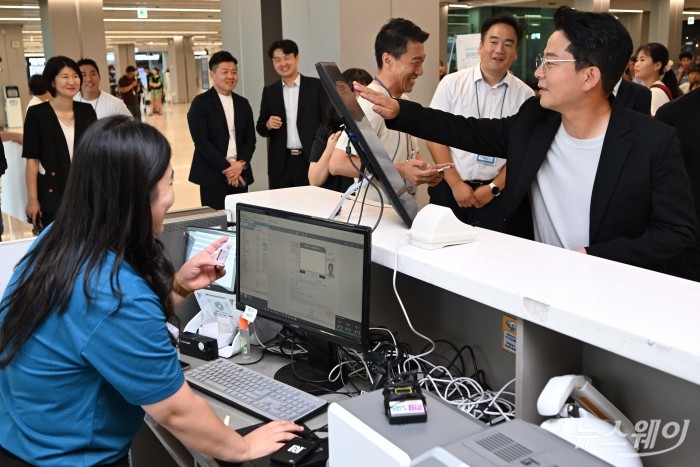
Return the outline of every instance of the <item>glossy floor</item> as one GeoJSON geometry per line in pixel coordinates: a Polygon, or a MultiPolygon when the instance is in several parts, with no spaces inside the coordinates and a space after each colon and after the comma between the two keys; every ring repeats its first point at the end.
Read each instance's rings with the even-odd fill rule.
{"type": "MultiPolygon", "coordinates": [[[[189,173],[194,147],[187,124],[186,115],[190,104],[170,104],[165,106],[163,115],[144,116],[143,120],[159,129],[166,137],[170,143],[173,151],[172,164],[175,174],[175,203],[171,209],[176,210],[200,206],[198,186],[187,181],[189,173]]],[[[3,241],[13,240],[31,237],[31,226],[27,223],[8,215],[3,212],[2,216],[5,229],[2,237],[3,241]]]]}

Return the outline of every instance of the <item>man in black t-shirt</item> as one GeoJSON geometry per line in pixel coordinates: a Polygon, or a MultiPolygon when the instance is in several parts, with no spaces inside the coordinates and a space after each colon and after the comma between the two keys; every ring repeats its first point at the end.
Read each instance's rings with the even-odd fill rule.
{"type": "Polygon", "coordinates": [[[141,85],[137,75],[137,70],[134,66],[128,65],[124,75],[119,79],[118,84],[121,96],[128,109],[136,120],[141,121],[140,99],[141,85]]]}

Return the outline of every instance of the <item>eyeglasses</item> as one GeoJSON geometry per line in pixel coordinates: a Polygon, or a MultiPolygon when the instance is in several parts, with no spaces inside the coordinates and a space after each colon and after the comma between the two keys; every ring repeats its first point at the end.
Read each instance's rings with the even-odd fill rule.
{"type": "Polygon", "coordinates": [[[577,62],[583,61],[584,60],[572,59],[545,59],[542,55],[538,55],[535,60],[536,70],[542,67],[543,71],[546,71],[551,63],[577,62]]]}

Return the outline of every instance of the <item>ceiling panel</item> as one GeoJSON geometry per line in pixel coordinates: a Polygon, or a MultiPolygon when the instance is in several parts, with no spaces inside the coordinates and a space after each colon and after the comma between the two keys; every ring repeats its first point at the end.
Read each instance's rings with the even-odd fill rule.
{"type": "MultiPolygon", "coordinates": [[[[106,41],[108,48],[120,43],[133,43],[138,49],[160,51],[167,49],[167,38],[179,35],[194,36],[195,49],[216,49],[221,45],[220,24],[220,0],[215,0],[103,0],[106,41]],[[137,19],[136,8],[148,8],[148,20],[137,19]],[[171,11],[185,8],[190,11],[171,11]]],[[[0,0],[0,19],[0,24],[18,24],[23,24],[25,53],[43,53],[43,47],[39,17],[38,0],[0,0]]],[[[505,5],[541,8],[554,8],[562,4],[573,5],[575,1],[519,0],[467,0],[459,3],[474,7],[490,5],[507,6],[505,5]]],[[[651,0],[611,0],[611,8],[649,10],[651,0]]],[[[685,0],[685,10],[700,11],[700,0],[685,0]]]]}

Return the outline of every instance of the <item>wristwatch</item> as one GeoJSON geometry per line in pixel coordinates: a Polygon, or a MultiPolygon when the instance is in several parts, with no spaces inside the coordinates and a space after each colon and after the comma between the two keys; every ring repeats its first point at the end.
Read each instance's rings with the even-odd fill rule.
{"type": "Polygon", "coordinates": [[[501,189],[493,182],[489,184],[491,191],[495,198],[501,194],[501,189]]]}

